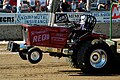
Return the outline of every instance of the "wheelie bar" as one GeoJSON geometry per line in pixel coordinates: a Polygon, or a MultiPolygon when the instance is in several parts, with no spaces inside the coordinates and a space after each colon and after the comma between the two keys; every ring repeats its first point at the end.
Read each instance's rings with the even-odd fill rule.
{"type": "Polygon", "coordinates": [[[18,52],[20,48],[20,44],[18,44],[12,41],[9,41],[7,46],[7,50],[11,51],[12,52],[18,52]]]}

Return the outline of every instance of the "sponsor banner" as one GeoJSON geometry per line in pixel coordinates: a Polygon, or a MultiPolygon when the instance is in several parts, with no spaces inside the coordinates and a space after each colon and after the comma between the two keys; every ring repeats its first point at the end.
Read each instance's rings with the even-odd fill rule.
{"type": "MultiPolygon", "coordinates": [[[[88,14],[95,16],[97,20],[97,23],[109,23],[110,21],[110,11],[101,11],[97,12],[99,11],[93,11],[95,12],[87,13],[74,13],[70,12],[66,13],[59,13],[55,14],[55,23],[64,23],[74,21],[80,21],[80,19],[81,15],[88,14]]],[[[116,18],[111,21],[115,22],[120,22],[120,18],[116,18]]],[[[113,15],[113,17],[114,17],[114,16],[113,15]]]]}
{"type": "Polygon", "coordinates": [[[15,24],[15,14],[8,13],[4,14],[6,13],[0,13],[0,24],[15,24]]]}
{"type": "Polygon", "coordinates": [[[112,17],[113,19],[117,19],[120,18],[120,4],[113,4],[112,11],[112,17]]]}
{"type": "MultiPolygon", "coordinates": [[[[21,24],[36,25],[48,25],[50,21],[50,14],[52,13],[0,13],[0,22],[1,26],[3,24],[18,24],[16,25],[21,24]]],[[[74,13],[76,12],[61,13],[57,13],[55,14],[55,18],[54,23],[64,23],[72,21],[79,21],[81,16],[81,15],[86,14],[90,14],[96,17],[97,19],[97,23],[106,23],[110,22],[110,11],[95,11],[93,12],[88,13],[84,12],[76,13],[78,12],[74,13]]],[[[120,22],[120,6],[119,6],[115,4],[114,6],[113,4],[112,13],[113,22],[120,22]]]]}
{"type": "MultiPolygon", "coordinates": [[[[110,11],[100,11],[98,12],[92,12],[92,15],[96,17],[97,21],[97,23],[106,23],[110,22],[110,11]]],[[[116,22],[117,22],[117,21],[116,20],[116,22]]]]}
{"type": "Polygon", "coordinates": [[[59,13],[61,14],[57,13],[55,15],[55,23],[65,23],[69,21],[68,18],[67,14],[65,13],[59,13]]]}
{"type": "Polygon", "coordinates": [[[45,13],[23,13],[21,14],[17,14],[16,17],[16,24],[26,24],[35,25],[33,24],[42,25],[48,25],[50,17],[50,12],[49,14],[45,13]]]}
{"type": "Polygon", "coordinates": [[[74,13],[73,12],[68,14],[67,14],[69,21],[80,21],[81,16],[84,15],[91,15],[91,13],[86,13],[88,12],[84,13],[85,12],[77,13],[78,12],[74,13]]]}
{"type": "Polygon", "coordinates": [[[77,13],[73,12],[70,12],[66,13],[56,13],[55,16],[55,21],[53,22],[58,23],[64,23],[74,21],[80,21],[80,19],[81,15],[86,14],[92,14],[90,13],[79,13],[75,12],[77,13]]]}

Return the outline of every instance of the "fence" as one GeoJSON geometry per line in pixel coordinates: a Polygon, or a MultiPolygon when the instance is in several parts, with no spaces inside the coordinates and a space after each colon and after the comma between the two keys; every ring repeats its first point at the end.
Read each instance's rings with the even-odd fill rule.
{"type": "MultiPolygon", "coordinates": [[[[51,22],[52,24],[52,22],[58,25],[61,23],[64,27],[64,24],[66,20],[70,21],[74,21],[79,20],[81,15],[87,13],[77,13],[73,12],[67,13],[57,13],[54,15],[55,14],[40,12],[42,13],[0,13],[0,40],[22,40],[22,26],[21,28],[20,24],[37,25],[50,25],[51,22]]],[[[108,11],[103,11],[101,12],[96,12],[88,13],[86,14],[90,14],[96,17],[97,19],[97,24],[94,30],[97,32],[107,34],[105,35],[109,35],[109,28],[110,24],[109,26],[110,18],[110,12],[108,11]]],[[[113,21],[115,25],[114,26],[114,31],[115,31],[117,32],[113,32],[113,37],[120,37],[120,33],[119,29],[120,23],[119,24],[120,20],[120,19],[114,19],[113,21]]]]}

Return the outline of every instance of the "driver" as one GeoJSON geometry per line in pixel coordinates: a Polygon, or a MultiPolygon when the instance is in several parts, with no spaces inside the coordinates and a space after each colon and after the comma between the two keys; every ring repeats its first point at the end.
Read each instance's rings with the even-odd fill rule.
{"type": "Polygon", "coordinates": [[[73,29],[70,34],[69,37],[69,39],[75,39],[76,38],[76,34],[80,32],[80,34],[78,35],[81,35],[85,33],[86,31],[84,30],[86,30],[85,26],[85,22],[87,18],[84,14],[82,17],[81,15],[80,22],[78,22],[75,24],[79,23],[80,25],[81,26],[76,26],[76,28],[73,28],[73,29]],[[81,30],[82,32],[79,31],[81,30]]]}
{"type": "Polygon", "coordinates": [[[82,15],[80,21],[80,26],[78,26],[78,30],[86,30],[85,26],[86,16],[84,15],[82,15]]]}

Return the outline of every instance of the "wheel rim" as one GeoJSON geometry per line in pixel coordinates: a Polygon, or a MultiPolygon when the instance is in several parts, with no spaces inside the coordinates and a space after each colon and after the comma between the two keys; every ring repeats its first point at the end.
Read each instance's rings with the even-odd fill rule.
{"type": "Polygon", "coordinates": [[[90,56],[90,61],[91,65],[95,68],[101,68],[105,66],[107,61],[107,55],[105,51],[101,49],[96,49],[98,50],[93,51],[91,55],[90,56]]]}
{"type": "Polygon", "coordinates": [[[31,53],[31,59],[35,61],[36,60],[38,60],[40,56],[39,52],[35,51],[31,53]]]}

